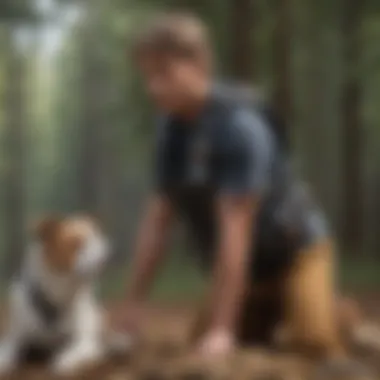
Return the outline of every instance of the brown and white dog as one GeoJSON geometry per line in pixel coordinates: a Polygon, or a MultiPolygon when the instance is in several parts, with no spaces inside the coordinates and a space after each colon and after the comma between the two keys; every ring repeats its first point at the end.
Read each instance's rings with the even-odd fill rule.
{"type": "MultiPolygon", "coordinates": [[[[19,279],[13,282],[10,291],[9,320],[0,349],[0,373],[8,373],[18,366],[21,352],[28,344],[56,350],[52,358],[52,370],[58,374],[71,374],[81,370],[86,366],[102,359],[117,342],[107,327],[103,312],[94,294],[94,286],[109,255],[109,246],[105,236],[97,224],[91,218],[79,216],[75,217],[48,217],[38,223],[33,232],[33,241],[26,255],[19,279]]],[[[126,339],[119,348],[127,349],[128,343],[126,339]]]]}

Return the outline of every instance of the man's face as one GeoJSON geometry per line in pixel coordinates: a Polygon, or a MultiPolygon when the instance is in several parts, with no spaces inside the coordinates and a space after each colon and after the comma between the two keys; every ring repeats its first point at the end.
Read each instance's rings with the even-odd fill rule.
{"type": "Polygon", "coordinates": [[[206,79],[205,71],[201,65],[190,59],[183,59],[175,57],[161,56],[156,56],[152,55],[141,58],[139,62],[146,88],[149,95],[153,100],[157,107],[164,111],[174,113],[186,109],[188,102],[191,102],[194,97],[199,91],[200,86],[203,86],[206,79]]]}

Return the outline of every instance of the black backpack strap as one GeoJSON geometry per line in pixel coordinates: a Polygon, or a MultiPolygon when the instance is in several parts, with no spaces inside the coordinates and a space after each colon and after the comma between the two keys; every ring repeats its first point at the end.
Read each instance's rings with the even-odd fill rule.
{"type": "Polygon", "coordinates": [[[30,283],[28,288],[29,290],[29,294],[32,304],[36,310],[42,318],[46,325],[50,326],[55,325],[58,321],[62,311],[59,307],[52,302],[43,291],[40,286],[34,283],[30,283]]]}

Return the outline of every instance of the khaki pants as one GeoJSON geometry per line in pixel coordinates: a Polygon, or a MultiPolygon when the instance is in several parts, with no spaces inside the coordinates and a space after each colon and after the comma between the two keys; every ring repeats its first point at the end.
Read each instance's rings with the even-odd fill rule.
{"type": "MultiPolygon", "coordinates": [[[[299,349],[304,353],[315,354],[319,356],[338,356],[342,354],[343,350],[338,337],[338,319],[335,302],[334,265],[334,249],[331,241],[321,241],[304,249],[296,255],[294,262],[288,270],[278,278],[252,286],[249,290],[241,311],[241,316],[237,328],[237,336],[241,344],[268,344],[272,341],[275,330],[280,324],[284,325],[292,347],[299,349]]],[[[210,314],[207,306],[202,308],[192,331],[192,339],[197,339],[208,327],[210,314]]]]}

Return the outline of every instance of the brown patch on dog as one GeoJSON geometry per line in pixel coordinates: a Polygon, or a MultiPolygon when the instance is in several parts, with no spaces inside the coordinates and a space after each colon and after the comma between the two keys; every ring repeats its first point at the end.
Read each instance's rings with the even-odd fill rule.
{"type": "Polygon", "coordinates": [[[49,216],[44,218],[35,225],[34,234],[42,244],[46,262],[50,268],[57,272],[64,273],[70,272],[75,264],[81,247],[84,243],[88,235],[95,230],[100,230],[98,225],[91,217],[79,215],[70,217],[56,216],[49,216]]]}
{"type": "Polygon", "coordinates": [[[31,229],[31,233],[41,242],[45,242],[53,240],[57,232],[60,227],[63,220],[62,216],[54,215],[50,215],[44,217],[40,219],[34,223],[31,229]]]}

